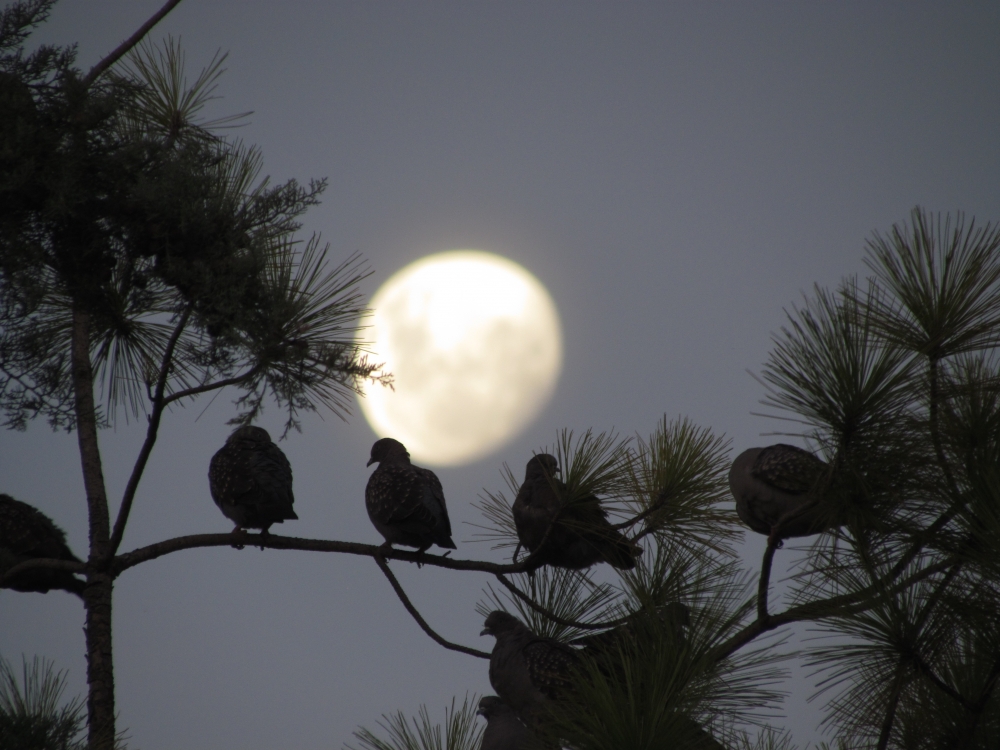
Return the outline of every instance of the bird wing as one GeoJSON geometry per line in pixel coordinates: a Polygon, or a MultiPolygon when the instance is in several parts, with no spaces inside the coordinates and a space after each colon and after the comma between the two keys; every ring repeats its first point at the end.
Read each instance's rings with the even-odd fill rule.
{"type": "Polygon", "coordinates": [[[255,486],[254,469],[252,452],[232,443],[226,445],[214,454],[210,462],[209,475],[210,490],[215,503],[239,504],[241,498],[254,490],[255,486]]]}
{"type": "Polygon", "coordinates": [[[411,465],[381,464],[371,476],[367,487],[366,499],[379,520],[386,525],[410,524],[415,523],[431,527],[434,523],[432,506],[424,501],[426,490],[426,479],[411,465]]]}
{"type": "Polygon", "coordinates": [[[451,527],[442,486],[440,480],[433,471],[420,467],[412,467],[421,478],[423,485],[423,502],[429,509],[436,520],[440,530],[444,531],[447,537],[451,537],[451,527]]]}
{"type": "Polygon", "coordinates": [[[527,643],[522,650],[532,683],[549,698],[555,698],[572,687],[572,671],[578,662],[578,657],[573,649],[553,639],[537,637],[527,643]]]}
{"type": "Polygon", "coordinates": [[[775,444],[761,450],[751,470],[754,477],[782,491],[794,494],[803,494],[809,491],[816,485],[827,465],[811,453],[795,446],[783,444],[775,444]]]}
{"type": "Polygon", "coordinates": [[[278,446],[272,443],[254,451],[251,467],[252,480],[257,484],[267,497],[278,503],[291,505],[294,500],[292,489],[292,470],[288,459],[278,446]]]}

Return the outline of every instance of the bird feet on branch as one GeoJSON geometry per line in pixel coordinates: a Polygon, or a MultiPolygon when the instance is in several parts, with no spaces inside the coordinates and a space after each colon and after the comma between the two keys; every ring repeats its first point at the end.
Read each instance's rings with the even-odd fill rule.
{"type": "Polygon", "coordinates": [[[241,550],[245,548],[245,540],[249,535],[245,529],[241,526],[237,525],[230,534],[233,538],[232,546],[234,549],[241,550]]]}

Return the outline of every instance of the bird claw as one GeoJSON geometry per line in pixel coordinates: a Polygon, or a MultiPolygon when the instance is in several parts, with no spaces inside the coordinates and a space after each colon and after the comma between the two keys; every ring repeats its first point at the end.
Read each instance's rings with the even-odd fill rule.
{"type": "Polygon", "coordinates": [[[245,529],[240,526],[236,526],[231,533],[233,540],[231,545],[234,549],[241,550],[245,548],[245,545],[239,541],[249,536],[245,529]]]}

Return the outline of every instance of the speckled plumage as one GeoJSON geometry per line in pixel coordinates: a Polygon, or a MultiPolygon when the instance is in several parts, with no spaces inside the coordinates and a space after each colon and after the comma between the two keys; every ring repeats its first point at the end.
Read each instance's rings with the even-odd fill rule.
{"type": "Polygon", "coordinates": [[[379,464],[369,478],[365,493],[366,509],[373,524],[389,546],[395,544],[417,548],[422,554],[433,544],[449,549],[455,549],[456,545],[451,538],[451,528],[442,487],[438,478],[432,471],[412,464],[405,445],[391,438],[382,438],[373,444],[368,465],[379,464]]]}
{"type": "Polygon", "coordinates": [[[520,542],[530,552],[535,552],[541,545],[542,549],[536,559],[537,563],[572,569],[583,569],[600,562],[606,562],[618,569],[632,569],[635,565],[635,557],[641,554],[641,548],[625,537],[610,524],[598,498],[594,496],[585,497],[563,506],[566,490],[566,485],[555,477],[558,467],[557,459],[549,454],[538,454],[527,462],[525,478],[514,501],[512,512],[520,542]],[[551,523],[552,527],[545,536],[551,523]]]}
{"type": "Polygon", "coordinates": [[[485,718],[487,725],[483,733],[480,750],[536,750],[542,746],[535,736],[517,716],[515,711],[497,696],[485,696],[480,700],[477,713],[485,718]]]}
{"type": "Polygon", "coordinates": [[[224,515],[236,524],[236,530],[248,528],[260,529],[265,533],[272,524],[298,518],[293,509],[292,472],[290,464],[283,452],[272,441],[266,430],[255,426],[244,426],[237,429],[230,435],[225,444],[211,459],[208,477],[213,499],[224,515]]]}
{"type": "MultiPolygon", "coordinates": [[[[16,565],[31,559],[51,559],[80,562],[66,544],[65,533],[45,515],[29,504],[17,500],[6,494],[0,494],[0,576],[16,565]]],[[[68,571],[38,568],[24,571],[2,586],[16,591],[45,593],[53,589],[60,589],[82,596],[84,582],[68,571]]]]}
{"type": "Polygon", "coordinates": [[[578,663],[578,656],[572,648],[554,639],[538,636],[513,616],[498,609],[490,613],[486,620],[482,635],[492,635],[497,639],[490,658],[489,676],[492,687],[503,701],[510,706],[529,727],[542,713],[547,701],[556,700],[572,689],[573,670],[578,663]]]}
{"type": "Polygon", "coordinates": [[[740,454],[733,463],[729,476],[730,488],[735,499],[737,512],[741,520],[754,531],[767,535],[777,534],[779,539],[812,535],[823,531],[826,526],[815,492],[822,481],[828,465],[811,453],[791,445],[776,444],[766,447],[749,449],[740,454]]]}

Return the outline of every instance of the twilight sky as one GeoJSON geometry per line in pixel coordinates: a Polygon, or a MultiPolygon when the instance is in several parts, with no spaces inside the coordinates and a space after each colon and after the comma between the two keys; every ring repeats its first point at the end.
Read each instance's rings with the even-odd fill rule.
{"type": "MultiPolygon", "coordinates": [[[[827,3],[341,2],[185,0],[150,36],[181,36],[192,76],[221,48],[231,54],[214,113],[255,112],[238,136],[263,148],[266,171],[275,179],[329,177],[325,200],[306,215],[305,232],[322,231],[336,259],[360,250],[374,269],[366,294],[411,260],[442,249],[479,248],[506,256],[534,272],[555,298],[565,335],[565,366],[551,403],[519,438],[478,463],[440,471],[461,556],[495,558],[486,545],[473,542],[474,501],[483,488],[500,489],[503,461],[520,473],[526,459],[565,426],[648,434],[662,415],[684,415],[731,438],[735,452],[765,441],[781,425],[753,414],[763,391],[754,379],[787,308],[813,287],[860,271],[865,237],[905,220],[913,205],[1000,220],[1000,3],[827,3]]],[[[417,628],[370,559],[296,552],[211,549],[178,553],[130,570],[116,583],[115,647],[119,721],[141,750],[339,748],[360,723],[371,727],[382,713],[427,704],[438,718],[453,695],[489,691],[486,662],[439,648],[417,628]]],[[[226,439],[233,393],[168,414],[133,511],[122,550],[183,534],[231,530],[210,499],[206,475],[209,458],[226,439]]],[[[282,534],[381,543],[362,506],[368,451],[375,436],[357,411],[347,424],[327,414],[281,444],[294,466],[297,521],[274,529],[282,534]]],[[[86,555],[86,514],[75,437],[53,433],[41,422],[24,433],[0,432],[0,490],[36,505],[64,527],[77,554],[86,555]]],[[[0,592],[0,650],[8,659],[40,653],[68,670],[71,692],[85,690],[83,611],[75,597],[0,592]]],[[[80,67],[89,68],[159,8],[159,0],[63,0],[36,40],[79,44],[80,67]]],[[[393,563],[393,568],[431,624],[450,640],[489,649],[474,607],[487,577],[393,563]]],[[[110,496],[119,498],[143,433],[141,424],[101,434],[110,496]]],[[[801,743],[819,738],[811,680],[797,671],[781,720],[801,743]]],[[[747,564],[756,568],[765,542],[756,535],[746,543],[747,564]]],[[[260,424],[280,433],[281,414],[271,408],[260,424]]]]}

